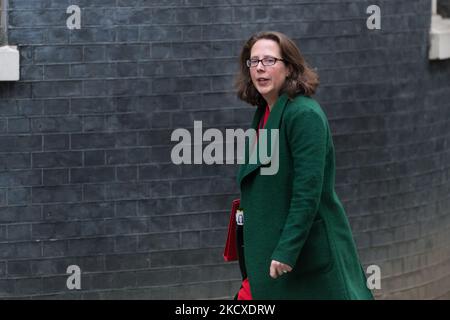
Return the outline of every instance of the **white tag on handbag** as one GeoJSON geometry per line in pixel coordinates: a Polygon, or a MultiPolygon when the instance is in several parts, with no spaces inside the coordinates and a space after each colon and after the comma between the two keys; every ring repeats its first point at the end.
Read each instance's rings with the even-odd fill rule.
{"type": "Polygon", "coordinates": [[[239,225],[243,225],[244,223],[243,211],[241,210],[237,210],[236,213],[236,224],[239,225]]]}

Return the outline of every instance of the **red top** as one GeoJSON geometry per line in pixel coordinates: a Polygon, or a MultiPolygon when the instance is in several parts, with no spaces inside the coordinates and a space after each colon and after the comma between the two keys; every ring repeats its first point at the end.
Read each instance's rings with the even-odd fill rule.
{"type": "Polygon", "coordinates": [[[257,136],[259,136],[259,129],[263,129],[265,126],[270,113],[270,109],[268,105],[266,105],[266,107],[264,115],[262,116],[258,127],[257,136]]]}

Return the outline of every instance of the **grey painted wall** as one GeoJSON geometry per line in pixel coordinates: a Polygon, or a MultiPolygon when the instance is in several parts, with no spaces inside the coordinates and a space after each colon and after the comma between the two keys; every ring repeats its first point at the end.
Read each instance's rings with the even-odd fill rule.
{"type": "Polygon", "coordinates": [[[110,298],[174,299],[179,298],[229,298],[238,290],[240,274],[236,263],[223,263],[222,253],[231,201],[240,194],[235,181],[237,165],[172,165],[170,133],[177,127],[192,129],[194,120],[202,120],[204,128],[247,128],[255,109],[236,100],[232,85],[240,46],[253,32],[268,29],[284,32],[296,40],[311,65],[317,68],[322,80],[317,98],[329,118],[336,148],[337,192],[346,208],[364,266],[376,264],[382,268],[382,289],[374,292],[377,298],[450,298],[450,60],[431,62],[427,59],[431,5],[429,0],[369,1],[345,1],[147,0],[9,0],[9,42],[21,48],[21,82],[0,83],[0,297],[97,299],[110,298]],[[366,29],[366,8],[373,3],[382,7],[382,30],[366,29]],[[81,30],[66,29],[66,7],[73,3],[81,7],[81,30]],[[82,271],[80,291],[66,289],[67,266],[79,265],[82,271]]]}

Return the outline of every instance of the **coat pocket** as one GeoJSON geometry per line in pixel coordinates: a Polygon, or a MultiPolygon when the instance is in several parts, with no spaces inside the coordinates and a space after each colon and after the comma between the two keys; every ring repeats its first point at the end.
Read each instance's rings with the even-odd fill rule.
{"type": "Polygon", "coordinates": [[[300,274],[304,274],[313,272],[318,273],[323,273],[328,271],[332,266],[332,255],[324,220],[320,219],[315,221],[312,226],[307,239],[300,253],[295,265],[296,273],[300,274]]]}

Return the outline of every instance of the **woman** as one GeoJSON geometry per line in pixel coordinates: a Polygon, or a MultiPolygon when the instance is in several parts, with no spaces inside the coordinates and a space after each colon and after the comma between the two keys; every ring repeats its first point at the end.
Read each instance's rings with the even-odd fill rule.
{"type": "Polygon", "coordinates": [[[240,57],[240,72],[237,83],[239,98],[248,103],[257,106],[252,123],[252,129],[278,130],[278,171],[271,175],[259,173],[263,166],[258,160],[257,165],[248,163],[248,145],[246,145],[246,162],[240,166],[237,178],[241,193],[240,206],[243,212],[243,224],[238,230],[240,260],[243,282],[234,299],[374,299],[366,284],[366,276],[360,263],[345,211],[334,189],[335,177],[335,155],[331,133],[326,116],[317,102],[311,98],[319,83],[317,74],[309,68],[294,42],[280,32],[262,32],[251,37],[243,47],[240,57]]]}

